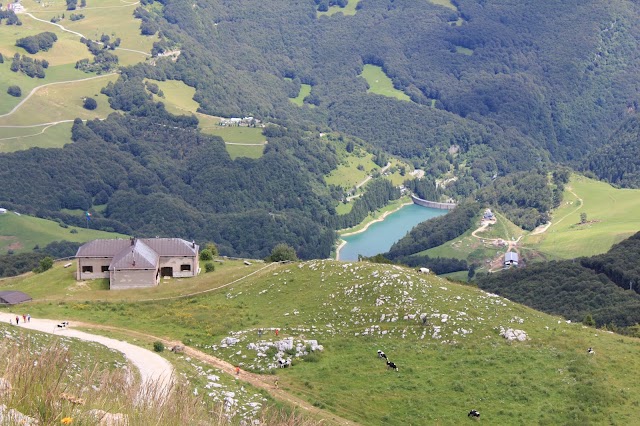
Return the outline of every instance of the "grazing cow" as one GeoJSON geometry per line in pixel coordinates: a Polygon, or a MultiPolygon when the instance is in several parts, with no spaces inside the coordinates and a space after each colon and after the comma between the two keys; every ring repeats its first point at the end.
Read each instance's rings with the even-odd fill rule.
{"type": "Polygon", "coordinates": [[[291,364],[291,360],[287,359],[288,360],[281,359],[279,359],[277,360],[279,368],[286,368],[290,366],[291,364]]]}
{"type": "Polygon", "coordinates": [[[595,354],[595,350],[594,352],[593,348],[589,347],[587,351],[587,353],[592,355],[595,354]]]}
{"type": "Polygon", "coordinates": [[[390,368],[396,370],[394,371],[398,371],[398,368],[395,363],[391,362],[387,360],[387,366],[388,370],[390,368]]]}
{"type": "Polygon", "coordinates": [[[480,412],[474,409],[473,409],[468,413],[468,417],[472,417],[479,418],[480,416],[480,412]]]}
{"type": "Polygon", "coordinates": [[[378,353],[378,357],[382,359],[382,358],[387,359],[387,357],[385,353],[383,351],[379,350],[376,352],[378,353]]]}

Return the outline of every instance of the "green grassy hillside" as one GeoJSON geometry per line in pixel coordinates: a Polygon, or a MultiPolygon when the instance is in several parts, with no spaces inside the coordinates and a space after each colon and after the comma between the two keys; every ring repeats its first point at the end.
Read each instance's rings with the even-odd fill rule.
{"type": "Polygon", "coordinates": [[[550,226],[546,232],[538,235],[529,235],[523,241],[523,245],[538,251],[550,259],[565,259],[604,253],[614,244],[632,235],[640,229],[640,217],[637,213],[640,208],[640,190],[615,188],[608,184],[577,175],[573,175],[571,181],[565,190],[563,204],[553,212],[550,226]],[[581,213],[587,213],[586,223],[581,224],[581,213]]]}
{"type": "Polygon", "coordinates": [[[0,52],[5,58],[4,64],[0,64],[0,115],[8,113],[35,88],[49,83],[70,82],[40,89],[13,114],[0,118],[0,152],[10,152],[35,147],[61,147],[70,141],[70,125],[65,123],[51,127],[40,126],[27,129],[14,128],[10,126],[35,125],[63,120],[103,118],[114,110],[109,107],[106,97],[99,92],[109,81],[115,81],[116,75],[85,81],[78,81],[96,76],[74,69],[78,60],[92,57],[86,46],[80,42],[80,38],[74,31],[94,40],[99,39],[102,34],[121,39],[120,47],[114,53],[118,56],[120,65],[131,65],[146,60],[154,42],[158,40],[158,36],[142,36],[139,29],[140,21],[134,18],[133,11],[140,3],[114,0],[102,0],[96,4],[88,2],[87,6],[72,13],[82,14],[86,17],[72,22],[68,17],[72,12],[66,10],[66,3],[62,0],[44,2],[25,0],[21,4],[26,8],[26,13],[20,14],[21,26],[7,26],[0,34],[0,52]],[[55,33],[58,39],[51,49],[27,56],[50,62],[43,79],[31,78],[23,74],[10,71],[11,57],[16,53],[23,55],[28,53],[15,45],[16,39],[41,33],[46,31],[55,33]],[[95,96],[99,107],[91,112],[82,108],[82,99],[87,96],[95,96]],[[18,98],[8,95],[6,88],[11,85],[18,85],[22,91],[22,96],[18,98]],[[56,23],[69,31],[52,24],[50,20],[55,17],[60,20],[56,23]]]}
{"type": "MultiPolygon", "coordinates": [[[[123,302],[124,292],[100,292],[108,300],[90,303],[90,289],[71,291],[63,286],[50,286],[48,296],[63,299],[59,302],[42,301],[44,290],[29,307],[32,315],[69,318],[129,328],[181,340],[255,372],[269,372],[272,353],[260,357],[251,344],[292,338],[294,342],[312,339],[323,345],[324,351],[295,362],[291,368],[277,370],[280,387],[318,406],[367,425],[461,424],[472,407],[482,413],[481,421],[493,424],[631,424],[636,417],[639,387],[633,373],[640,368],[640,360],[634,355],[640,348],[640,341],[568,323],[561,319],[543,314],[471,287],[458,285],[397,266],[327,261],[313,261],[299,264],[271,265],[237,282],[217,271],[197,278],[199,284],[218,289],[195,297],[142,302],[123,302]],[[500,334],[500,327],[524,330],[528,338],[524,341],[507,342],[500,334]],[[388,370],[375,352],[380,348],[399,367],[399,371],[388,370]],[[587,355],[586,348],[594,347],[597,355],[587,355]],[[423,326],[420,315],[426,315],[428,323],[423,326]],[[265,329],[265,334],[258,338],[257,329],[265,329]]],[[[194,280],[167,281],[157,288],[144,291],[146,297],[160,296],[169,288],[196,285],[194,280]]],[[[39,276],[39,283],[58,282],[61,272],[70,286],[72,271],[58,268],[39,276]]],[[[131,301],[140,298],[141,290],[125,294],[131,301]]],[[[228,271],[241,271],[242,265],[228,265],[228,271]]],[[[9,281],[14,288],[22,285],[17,279],[9,281]]]]}
{"type": "Polygon", "coordinates": [[[11,152],[28,149],[32,147],[51,148],[61,148],[66,144],[71,142],[71,134],[72,122],[67,122],[54,125],[49,125],[25,128],[2,128],[3,135],[0,139],[0,152],[11,152]]]}
{"type": "Polygon", "coordinates": [[[12,250],[15,252],[22,252],[31,251],[35,245],[43,247],[54,241],[59,241],[63,240],[77,242],[83,242],[101,238],[127,238],[125,235],[83,228],[73,227],[63,228],[57,222],[25,215],[19,216],[12,212],[8,212],[5,214],[0,214],[0,252],[4,253],[8,250],[12,250]],[[78,232],[71,233],[72,229],[78,232]]]}

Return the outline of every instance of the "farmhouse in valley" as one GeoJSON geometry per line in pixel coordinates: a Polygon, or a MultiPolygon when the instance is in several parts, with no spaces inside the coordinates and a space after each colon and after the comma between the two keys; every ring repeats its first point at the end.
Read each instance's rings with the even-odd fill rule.
{"type": "Polygon", "coordinates": [[[128,239],[102,239],[91,241],[79,247],[76,256],[78,264],[76,278],[80,280],[109,278],[110,289],[123,289],[153,287],[158,285],[161,277],[195,277],[199,271],[199,246],[194,243],[177,238],[148,238],[144,239],[132,238],[128,239]]]}

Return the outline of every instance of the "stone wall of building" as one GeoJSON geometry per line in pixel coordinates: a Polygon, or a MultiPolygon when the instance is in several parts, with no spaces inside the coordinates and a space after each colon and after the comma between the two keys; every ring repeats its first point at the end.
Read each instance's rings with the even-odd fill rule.
{"type": "Polygon", "coordinates": [[[157,286],[159,282],[159,273],[157,269],[129,269],[125,270],[116,270],[112,272],[110,279],[110,290],[120,289],[147,288],[157,286]]]}

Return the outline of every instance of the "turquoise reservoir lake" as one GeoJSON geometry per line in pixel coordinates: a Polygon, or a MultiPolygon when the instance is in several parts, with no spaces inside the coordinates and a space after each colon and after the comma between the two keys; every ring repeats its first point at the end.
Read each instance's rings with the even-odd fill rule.
{"type": "Polygon", "coordinates": [[[399,210],[387,216],[383,221],[374,223],[368,227],[366,231],[349,236],[341,237],[346,243],[339,252],[339,260],[348,261],[353,261],[357,260],[359,254],[367,257],[388,251],[393,244],[404,236],[416,225],[431,218],[446,214],[448,210],[433,209],[412,204],[403,207],[399,210]]]}

